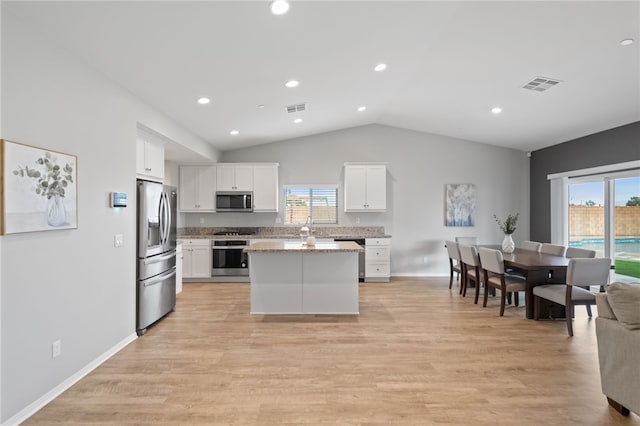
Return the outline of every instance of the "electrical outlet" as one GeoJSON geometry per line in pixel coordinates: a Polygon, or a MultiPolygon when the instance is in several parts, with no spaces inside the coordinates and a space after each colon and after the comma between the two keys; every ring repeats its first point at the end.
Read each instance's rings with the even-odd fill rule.
{"type": "Polygon", "coordinates": [[[423,263],[427,264],[428,262],[428,258],[429,257],[425,256],[423,258],[423,263]]]}
{"type": "Polygon", "coordinates": [[[204,217],[200,217],[200,224],[204,224],[205,222],[205,221],[204,217]]]}
{"type": "Polygon", "coordinates": [[[358,224],[360,223],[360,217],[356,217],[355,219],[355,223],[358,224]]]}
{"type": "Polygon", "coordinates": [[[122,247],[123,245],[123,234],[115,234],[114,237],[114,247],[122,247]]]}
{"type": "Polygon", "coordinates": [[[52,350],[52,358],[55,358],[61,355],[61,340],[57,340],[53,342],[51,346],[52,350]]]}
{"type": "Polygon", "coordinates": [[[277,216],[279,217],[276,217],[275,222],[279,224],[283,221],[282,220],[281,217],[277,216]]]}

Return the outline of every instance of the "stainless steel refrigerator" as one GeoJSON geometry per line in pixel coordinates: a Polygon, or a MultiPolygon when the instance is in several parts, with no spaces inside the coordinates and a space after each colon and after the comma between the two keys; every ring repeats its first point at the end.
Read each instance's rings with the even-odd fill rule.
{"type": "Polygon", "coordinates": [[[175,309],[176,299],[176,217],[177,191],[175,187],[165,186],[160,183],[138,180],[137,185],[137,310],[136,332],[139,336],[143,335],[148,327],[175,309]]]}

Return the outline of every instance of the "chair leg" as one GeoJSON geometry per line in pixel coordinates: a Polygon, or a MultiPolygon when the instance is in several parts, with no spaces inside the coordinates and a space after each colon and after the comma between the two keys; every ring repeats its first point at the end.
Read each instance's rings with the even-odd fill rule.
{"type": "Polygon", "coordinates": [[[511,304],[511,293],[507,293],[506,296],[506,300],[508,304],[511,304]]]}
{"type": "Polygon", "coordinates": [[[503,288],[501,291],[501,301],[500,312],[500,316],[503,316],[504,314],[505,309],[505,305],[507,293],[503,288]]]}
{"type": "Polygon", "coordinates": [[[516,307],[519,306],[519,294],[518,292],[514,292],[513,294],[514,298],[514,303],[516,307]]]}
{"type": "Polygon", "coordinates": [[[587,312],[588,316],[591,318],[592,316],[591,305],[585,305],[587,312]]]}
{"type": "Polygon", "coordinates": [[[451,289],[452,288],[453,278],[454,273],[452,260],[450,259],[449,258],[450,268],[450,276],[449,289],[451,289]]]}
{"type": "Polygon", "coordinates": [[[479,278],[477,284],[476,282],[475,297],[474,304],[478,304],[479,297],[480,295],[480,290],[481,284],[480,286],[480,282],[479,278]]]}
{"type": "Polygon", "coordinates": [[[565,307],[565,313],[567,324],[568,333],[570,337],[573,337],[572,321],[573,313],[573,308],[571,304],[567,304],[565,307]]]}
{"type": "Polygon", "coordinates": [[[485,289],[483,303],[483,307],[485,307],[487,306],[488,298],[488,294],[490,290],[490,288],[485,282],[485,289]]]}

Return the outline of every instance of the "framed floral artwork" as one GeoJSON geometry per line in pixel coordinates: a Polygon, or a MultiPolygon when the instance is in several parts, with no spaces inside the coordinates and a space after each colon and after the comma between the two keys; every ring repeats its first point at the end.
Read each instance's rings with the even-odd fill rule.
{"type": "Polygon", "coordinates": [[[1,226],[2,234],[8,234],[67,229],[77,229],[77,156],[5,140],[0,140],[0,159],[2,181],[0,203],[2,217],[1,226]]]}
{"type": "Polygon", "coordinates": [[[445,189],[445,226],[460,227],[470,227],[474,226],[475,222],[476,192],[475,184],[446,184],[445,189]]]}

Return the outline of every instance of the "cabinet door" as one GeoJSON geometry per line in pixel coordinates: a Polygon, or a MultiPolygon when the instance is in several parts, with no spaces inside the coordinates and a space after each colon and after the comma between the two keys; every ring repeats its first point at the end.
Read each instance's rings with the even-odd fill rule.
{"type": "Polygon", "coordinates": [[[198,199],[198,168],[190,166],[181,166],[179,173],[179,204],[180,210],[193,210],[199,208],[198,199]]]}
{"type": "Polygon", "coordinates": [[[210,258],[210,247],[205,247],[200,246],[198,247],[192,247],[192,261],[191,265],[192,269],[192,278],[207,278],[211,277],[210,258]]]}
{"type": "Polygon", "coordinates": [[[216,186],[218,191],[231,191],[235,190],[235,167],[232,165],[216,165],[216,186]]]}
{"type": "Polygon", "coordinates": [[[253,167],[253,193],[254,211],[271,212],[278,212],[278,195],[279,191],[278,180],[278,167],[275,165],[258,165],[253,167]]]}
{"type": "Polygon", "coordinates": [[[367,166],[366,173],[366,208],[369,210],[380,210],[378,211],[386,210],[386,166],[382,165],[373,165],[371,166],[367,166]]]}
{"type": "Polygon", "coordinates": [[[352,211],[361,211],[366,209],[366,166],[345,166],[345,212],[352,211]]]}
{"type": "Polygon", "coordinates": [[[253,178],[254,166],[248,165],[235,165],[235,190],[242,191],[253,191],[253,186],[254,180],[253,178]]]}
{"type": "Polygon", "coordinates": [[[182,253],[182,274],[183,278],[192,278],[192,255],[193,249],[189,247],[183,246],[182,253]]]}
{"type": "Polygon", "coordinates": [[[146,174],[153,177],[163,180],[164,178],[164,148],[162,144],[154,142],[147,141],[145,145],[145,166],[146,174]]]}
{"type": "Polygon", "coordinates": [[[216,168],[213,166],[204,166],[200,167],[197,167],[197,193],[196,193],[198,204],[200,210],[207,210],[211,211],[215,210],[216,173],[216,168]]]}
{"type": "Polygon", "coordinates": [[[140,175],[146,175],[145,164],[145,140],[138,135],[136,141],[136,173],[140,175]]]}

